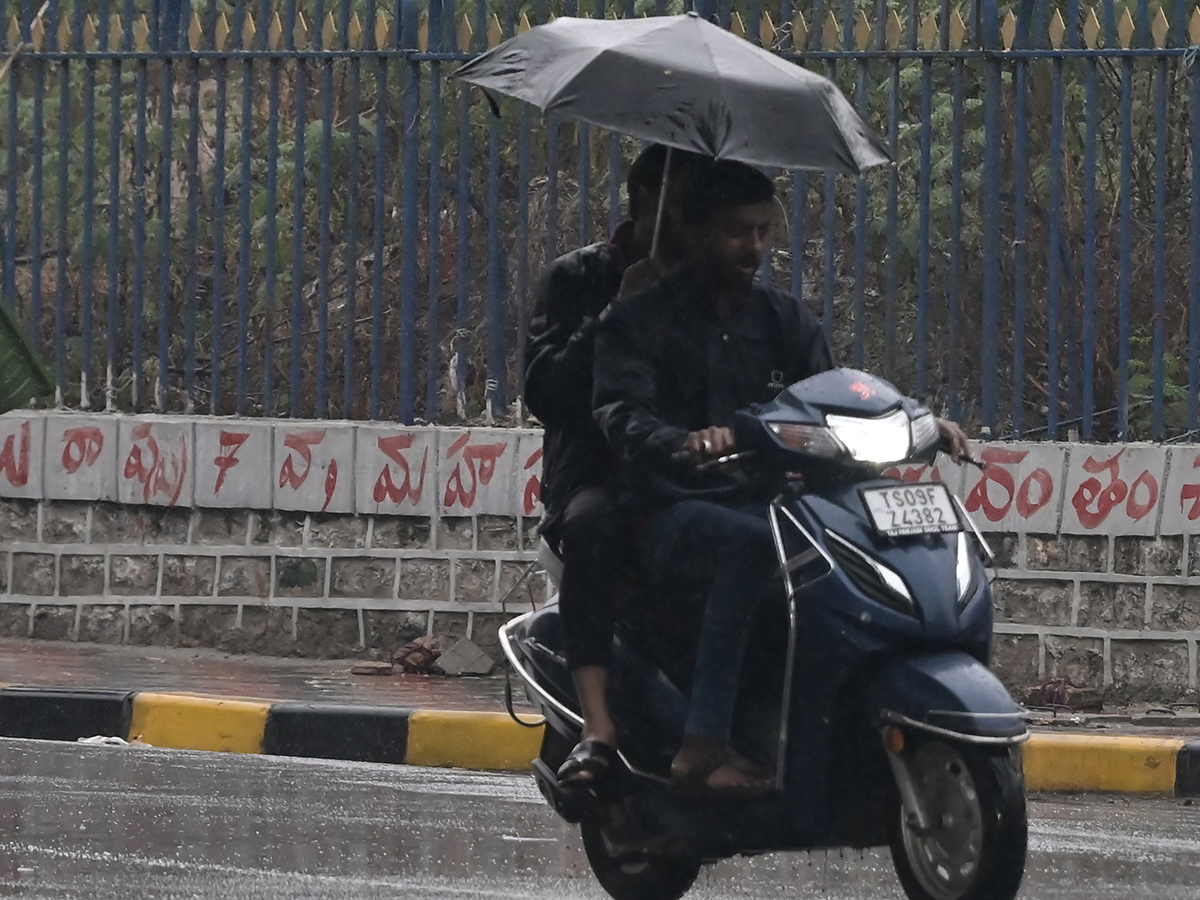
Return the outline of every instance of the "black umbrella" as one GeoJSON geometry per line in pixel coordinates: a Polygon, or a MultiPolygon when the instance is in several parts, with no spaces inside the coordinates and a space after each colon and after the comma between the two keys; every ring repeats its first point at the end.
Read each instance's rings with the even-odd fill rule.
{"type": "Polygon", "coordinates": [[[470,83],[609,130],[722,159],[731,159],[758,165],[856,174],[869,167],[891,161],[886,145],[868,128],[834,82],[793,64],[689,13],[681,16],[607,20],[562,18],[517,35],[459,69],[455,75],[470,83]]]}

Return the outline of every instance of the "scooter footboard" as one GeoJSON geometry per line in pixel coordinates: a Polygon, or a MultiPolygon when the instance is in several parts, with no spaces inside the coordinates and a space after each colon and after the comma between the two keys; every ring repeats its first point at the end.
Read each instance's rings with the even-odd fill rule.
{"type": "Polygon", "coordinates": [[[906,656],[890,661],[875,676],[868,692],[868,709],[878,716],[880,723],[905,726],[967,743],[990,744],[1015,744],[1027,739],[1028,732],[1021,708],[1017,706],[999,680],[976,659],[963,652],[952,651],[931,655],[906,656]]]}

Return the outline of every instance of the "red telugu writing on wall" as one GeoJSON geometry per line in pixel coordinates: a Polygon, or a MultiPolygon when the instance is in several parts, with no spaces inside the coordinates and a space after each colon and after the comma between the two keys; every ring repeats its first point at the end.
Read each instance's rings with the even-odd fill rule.
{"type": "MultiPolygon", "coordinates": [[[[540,501],[541,487],[540,477],[536,474],[532,474],[528,477],[524,490],[524,515],[531,515],[540,501]]],[[[527,472],[539,463],[543,457],[543,448],[539,448],[526,459],[522,469],[527,472]]]]}
{"type": "Polygon", "coordinates": [[[1002,520],[1014,506],[1019,517],[1027,519],[1047,505],[1055,495],[1054,477],[1043,467],[1036,468],[1017,485],[1015,473],[1007,466],[1016,466],[1028,456],[1029,450],[1017,450],[998,447],[987,447],[981,451],[981,460],[985,465],[983,476],[968,495],[966,506],[968,512],[982,511],[985,517],[993,523],[1002,520]]]}
{"type": "Polygon", "coordinates": [[[943,481],[942,475],[938,466],[919,465],[907,466],[891,466],[881,473],[882,477],[896,479],[906,483],[916,483],[922,481],[927,475],[936,481],[943,481]]]}
{"type": "Polygon", "coordinates": [[[1136,522],[1148,515],[1157,505],[1160,489],[1157,479],[1147,470],[1142,472],[1131,485],[1120,477],[1120,458],[1126,452],[1124,448],[1105,461],[1090,455],[1083,463],[1084,470],[1095,475],[1107,473],[1108,479],[1106,484],[1098,478],[1088,478],[1081,483],[1071,501],[1081,523],[1085,528],[1092,529],[1103,523],[1114,510],[1124,503],[1126,513],[1131,521],[1136,522]]]}
{"type": "Polygon", "coordinates": [[[95,426],[81,426],[65,429],[62,438],[64,445],[62,456],[62,467],[67,474],[75,474],[81,467],[95,465],[103,449],[104,441],[103,431],[95,426]]]}
{"type": "Polygon", "coordinates": [[[220,454],[213,460],[219,471],[216,479],[214,495],[219,494],[225,482],[229,470],[240,463],[237,453],[249,437],[249,432],[234,432],[223,430],[219,434],[220,454]]]}
{"type": "Polygon", "coordinates": [[[188,466],[188,452],[186,436],[180,433],[178,452],[173,452],[159,443],[152,433],[150,423],[143,423],[132,427],[131,436],[133,444],[124,466],[124,478],[138,481],[143,487],[143,501],[149,503],[160,494],[167,498],[168,505],[174,505],[181,495],[188,466]]]}
{"type": "Polygon", "coordinates": [[[31,428],[29,421],[23,421],[19,429],[19,436],[9,435],[5,438],[0,454],[0,471],[13,487],[25,487],[28,483],[30,470],[31,428]]]}
{"type": "MultiPolygon", "coordinates": [[[[1200,520],[1200,482],[1182,486],[1180,499],[1181,509],[1185,509],[1187,520],[1194,521],[1200,520]],[[1187,501],[1192,501],[1191,509],[1186,509],[1187,501]]],[[[1200,455],[1197,455],[1192,464],[1192,469],[1200,469],[1200,455]]]]}
{"type": "Polygon", "coordinates": [[[414,505],[420,503],[426,477],[429,450],[426,446],[421,458],[419,479],[415,487],[412,483],[410,463],[404,452],[411,449],[417,435],[412,434],[378,437],[377,446],[391,462],[385,462],[380,473],[375,482],[372,497],[377,504],[387,501],[399,504],[410,498],[414,505]],[[398,486],[392,475],[391,463],[395,463],[403,477],[398,486]]]}
{"type": "Polygon", "coordinates": [[[449,508],[457,503],[466,511],[474,507],[479,486],[489,484],[494,476],[497,462],[509,445],[504,441],[471,445],[469,431],[453,443],[448,450],[447,459],[452,459],[461,452],[461,457],[447,481],[443,499],[444,505],[449,508]]]}
{"type": "MultiPolygon", "coordinates": [[[[306,481],[313,466],[312,448],[322,442],[326,435],[326,429],[292,433],[284,436],[284,445],[291,451],[285,459],[280,469],[279,486],[299,489],[306,481]],[[295,465],[296,453],[304,468],[298,470],[295,465]]],[[[331,459],[327,469],[324,487],[324,503],[320,511],[326,511],[336,490],[338,478],[338,465],[336,459],[331,459]]]]}

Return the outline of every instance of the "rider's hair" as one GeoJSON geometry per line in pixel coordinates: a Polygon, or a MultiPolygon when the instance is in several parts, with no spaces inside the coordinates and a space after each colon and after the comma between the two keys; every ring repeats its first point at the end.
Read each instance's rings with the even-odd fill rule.
{"type": "MultiPolygon", "coordinates": [[[[644,213],[655,211],[641,209],[642,191],[657,197],[661,184],[667,157],[667,146],[655,143],[647,146],[630,165],[626,180],[630,218],[637,219],[644,213]]],[[[684,177],[691,167],[712,161],[696,153],[675,148],[672,152],[668,179],[673,182],[677,177],[684,177]]]]}
{"type": "Polygon", "coordinates": [[[768,202],[774,199],[775,189],[773,181],[761,171],[747,164],[730,160],[720,160],[709,164],[706,171],[696,174],[684,201],[684,215],[692,225],[703,225],[718,213],[730,207],[753,205],[768,202]]]}

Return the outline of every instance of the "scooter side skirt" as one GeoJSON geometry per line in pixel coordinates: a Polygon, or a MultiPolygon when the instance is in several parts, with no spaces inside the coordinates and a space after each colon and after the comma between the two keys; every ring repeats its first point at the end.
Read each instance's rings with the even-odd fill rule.
{"type": "Polygon", "coordinates": [[[977,660],[963,652],[950,651],[937,654],[900,657],[887,663],[876,675],[868,690],[868,708],[878,716],[880,724],[895,724],[920,730],[963,742],[981,744],[1015,744],[1027,739],[1028,732],[1021,708],[1016,705],[1000,681],[977,660]]]}

